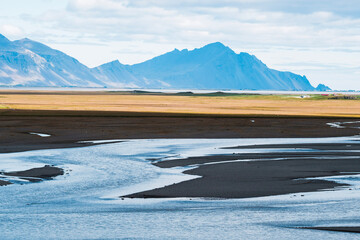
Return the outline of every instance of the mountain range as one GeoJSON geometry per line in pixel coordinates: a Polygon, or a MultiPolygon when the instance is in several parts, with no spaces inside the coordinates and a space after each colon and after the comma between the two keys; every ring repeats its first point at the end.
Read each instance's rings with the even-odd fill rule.
{"type": "Polygon", "coordinates": [[[175,50],[138,64],[130,65],[123,65],[118,60],[93,68],[89,68],[74,58],[60,51],[51,48],[43,44],[26,38],[15,41],[10,41],[4,36],[0,34],[0,86],[13,87],[95,87],[100,88],[104,87],[111,88],[174,89],[258,90],[299,90],[303,91],[322,90],[330,90],[322,84],[317,89],[312,86],[306,77],[289,72],[284,72],[271,69],[254,56],[243,52],[238,54],[229,48],[218,42],[209,44],[201,48],[190,50],[175,50]]]}

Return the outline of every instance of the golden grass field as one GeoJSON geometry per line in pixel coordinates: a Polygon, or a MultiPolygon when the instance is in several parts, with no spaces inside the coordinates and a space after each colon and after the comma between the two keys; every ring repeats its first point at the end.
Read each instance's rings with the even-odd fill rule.
{"type": "Polygon", "coordinates": [[[182,96],[167,94],[132,94],[117,92],[93,92],[27,91],[18,91],[4,91],[0,92],[0,111],[5,112],[10,109],[21,110],[61,110],[84,111],[98,111],[100,115],[103,111],[135,113],[167,113],[225,115],[240,115],[291,116],[310,116],[333,117],[360,117],[360,100],[329,99],[316,96],[303,99],[297,96],[283,95],[243,95],[221,96],[182,96]]]}

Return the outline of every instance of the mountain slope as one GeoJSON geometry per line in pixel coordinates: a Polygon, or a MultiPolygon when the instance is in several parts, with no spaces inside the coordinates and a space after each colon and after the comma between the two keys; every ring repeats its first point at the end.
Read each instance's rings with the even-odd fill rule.
{"type": "Polygon", "coordinates": [[[6,51],[7,49],[11,50],[9,49],[11,46],[11,41],[9,40],[4,36],[0,34],[0,50],[6,51]]]}
{"type": "Polygon", "coordinates": [[[254,56],[244,53],[237,54],[229,48],[220,43],[213,43],[202,48],[191,51],[185,50],[175,50],[145,62],[128,67],[131,72],[136,76],[141,77],[145,77],[150,80],[160,80],[170,84],[171,88],[220,89],[239,89],[262,90],[315,90],[305,77],[288,72],[282,72],[270,69],[254,56]]]}
{"type": "Polygon", "coordinates": [[[159,81],[148,81],[146,78],[133,76],[135,75],[128,71],[127,66],[122,64],[117,60],[104,64],[95,68],[91,69],[94,76],[98,79],[102,81],[105,85],[109,87],[122,88],[153,88],[166,87],[166,84],[159,81]]]}
{"type": "Polygon", "coordinates": [[[0,48],[0,85],[17,86],[21,86],[42,87],[46,86],[63,87],[79,86],[86,87],[101,87],[106,86],[101,81],[94,77],[89,69],[75,59],[59,51],[50,48],[40,43],[26,39],[16,41],[12,42],[8,41],[6,48],[4,47],[0,48]]]}

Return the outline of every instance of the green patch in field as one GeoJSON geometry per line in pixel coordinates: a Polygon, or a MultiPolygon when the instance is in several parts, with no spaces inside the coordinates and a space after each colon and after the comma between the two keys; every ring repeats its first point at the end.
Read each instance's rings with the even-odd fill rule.
{"type": "Polygon", "coordinates": [[[258,94],[255,95],[251,94],[236,94],[238,95],[229,96],[226,98],[235,99],[246,99],[263,100],[284,100],[295,99],[296,97],[297,96],[291,95],[286,95],[268,94],[270,95],[258,94]]]}
{"type": "Polygon", "coordinates": [[[0,109],[10,109],[10,107],[9,106],[0,104],[0,109]]]}
{"type": "Polygon", "coordinates": [[[315,94],[317,95],[312,95],[307,99],[314,100],[360,100],[360,96],[358,95],[352,95],[334,94],[315,94]]]}

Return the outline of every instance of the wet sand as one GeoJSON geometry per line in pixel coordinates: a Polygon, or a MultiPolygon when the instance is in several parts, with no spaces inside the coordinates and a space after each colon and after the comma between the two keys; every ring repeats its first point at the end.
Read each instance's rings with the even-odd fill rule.
{"type": "MultiPolygon", "coordinates": [[[[0,172],[1,175],[8,176],[17,177],[24,180],[28,180],[30,182],[39,182],[45,180],[50,180],[57,176],[62,175],[64,174],[64,170],[60,168],[53,166],[45,165],[44,167],[34,168],[27,170],[23,171],[5,172],[0,172]]],[[[2,186],[12,184],[11,182],[5,181],[1,180],[3,181],[0,181],[0,186],[2,186]]]]}
{"type": "Polygon", "coordinates": [[[305,227],[302,229],[306,229],[321,230],[330,231],[341,232],[358,233],[360,233],[360,227],[349,227],[343,226],[341,227],[305,227]]]}
{"type": "MultiPolygon", "coordinates": [[[[125,197],[142,198],[196,197],[209,198],[242,198],[257,197],[323,190],[329,190],[346,185],[334,182],[321,180],[310,180],[304,178],[311,178],[344,175],[351,175],[360,173],[360,153],[352,152],[347,152],[347,150],[359,149],[359,144],[349,145],[344,152],[333,152],[321,153],[305,152],[291,153],[287,152],[267,153],[263,153],[220,155],[204,157],[194,157],[185,159],[161,161],[153,163],[157,166],[165,168],[178,166],[187,167],[196,166],[197,168],[185,171],[184,173],[193,175],[202,176],[200,178],[148,191],[132,194],[125,197]]],[[[282,145],[281,149],[293,148],[293,145],[282,145]]],[[[314,144],[313,149],[318,148],[317,144],[314,144]]],[[[333,150],[329,148],[325,150],[333,150]]]]}
{"type": "Polygon", "coordinates": [[[7,181],[0,180],[0,186],[4,186],[12,184],[13,183],[11,183],[7,181]]]}
{"type": "Polygon", "coordinates": [[[2,173],[3,175],[12,176],[22,177],[27,178],[25,177],[32,178],[50,179],[52,178],[61,175],[65,174],[64,173],[63,169],[57,167],[46,165],[43,167],[37,168],[33,168],[28,170],[22,171],[8,172],[4,172],[2,173]]]}

